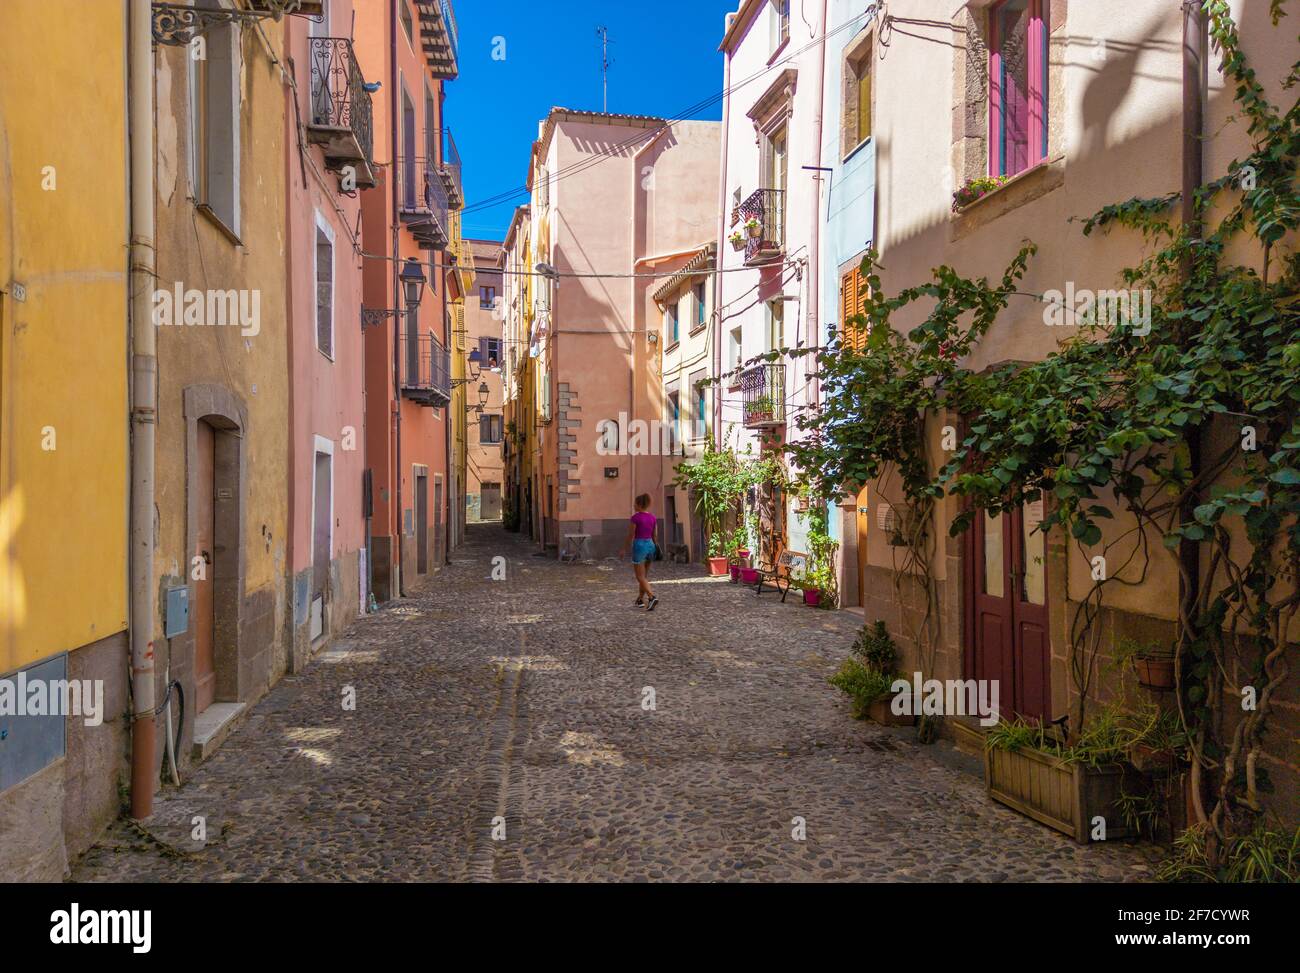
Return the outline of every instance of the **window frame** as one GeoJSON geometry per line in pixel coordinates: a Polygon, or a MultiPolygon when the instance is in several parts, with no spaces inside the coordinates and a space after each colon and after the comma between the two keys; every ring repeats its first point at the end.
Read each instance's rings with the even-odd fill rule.
{"type": "Polygon", "coordinates": [[[675,346],[679,343],[680,316],[679,318],[680,298],[666,305],[664,309],[665,327],[665,340],[667,348],[675,346]]]}
{"type": "Polygon", "coordinates": [[[705,326],[707,322],[706,308],[707,294],[707,284],[703,280],[691,286],[696,308],[694,323],[691,329],[692,333],[697,332],[705,326]]]}
{"type": "Polygon", "coordinates": [[[842,160],[846,160],[871,140],[874,130],[874,74],[875,32],[873,23],[864,28],[860,36],[853,40],[845,47],[842,58],[841,111],[841,148],[842,160]],[[867,85],[867,132],[862,136],[861,104],[862,100],[861,87],[864,78],[867,85]]]}
{"type": "Polygon", "coordinates": [[[1005,66],[1000,52],[999,15],[1011,0],[1000,0],[988,10],[988,65],[989,91],[988,114],[988,175],[1013,177],[1041,165],[1047,158],[1050,56],[1050,14],[1047,0],[1026,0],[1027,24],[1027,126],[1028,154],[1025,166],[1015,172],[1008,171],[1006,155],[1006,126],[1004,98],[1005,82],[1005,66]]]}
{"type": "Polygon", "coordinates": [[[484,309],[495,310],[496,289],[494,285],[480,285],[480,309],[484,309]]]}
{"type": "Polygon", "coordinates": [[[314,210],[316,233],[323,233],[330,246],[329,351],[320,346],[320,291],[319,240],[314,238],[312,251],[313,257],[313,269],[312,278],[315,297],[313,301],[316,348],[321,354],[332,362],[336,360],[336,302],[335,298],[337,277],[336,272],[336,239],[334,230],[320,210],[314,210]]]}

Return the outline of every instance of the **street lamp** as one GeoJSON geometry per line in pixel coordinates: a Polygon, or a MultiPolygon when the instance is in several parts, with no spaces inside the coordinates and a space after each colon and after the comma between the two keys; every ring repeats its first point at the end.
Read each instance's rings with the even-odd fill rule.
{"type": "Polygon", "coordinates": [[[559,277],[559,273],[551,264],[544,262],[538,262],[535,266],[535,272],[545,278],[554,282],[558,282],[559,277]]]}
{"type": "Polygon", "coordinates": [[[480,412],[485,408],[490,394],[490,389],[486,382],[481,382],[478,388],[479,401],[478,408],[480,412]]]}
{"type": "Polygon", "coordinates": [[[426,283],[426,279],[419,261],[414,258],[407,258],[400,273],[407,309],[415,309],[420,303],[426,283]]]}

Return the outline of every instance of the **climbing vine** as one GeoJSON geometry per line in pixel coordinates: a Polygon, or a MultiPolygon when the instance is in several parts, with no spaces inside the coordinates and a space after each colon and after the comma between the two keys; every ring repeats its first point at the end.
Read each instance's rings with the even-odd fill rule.
{"type": "MultiPolygon", "coordinates": [[[[964,532],[980,510],[998,514],[1045,496],[1043,531],[1058,528],[1097,570],[1069,625],[1069,666],[1078,696],[1070,733],[1082,734],[1102,636],[1103,597],[1116,585],[1143,585],[1157,558],[1166,558],[1181,583],[1174,650],[1178,717],[1187,740],[1198,817],[1209,862],[1260,826],[1267,775],[1259,760],[1275,700],[1289,675],[1300,594],[1300,265],[1292,245],[1300,222],[1300,99],[1284,111],[1271,103],[1244,53],[1226,0],[1206,0],[1208,26],[1251,148],[1195,193],[1193,221],[1174,219],[1179,193],[1109,205],[1080,224],[1084,235],[1126,228],[1148,240],[1150,254],[1121,274],[1127,288],[1150,294],[1150,317],[1084,321],[1075,335],[1041,361],[976,374],[959,365],[1012,300],[1045,299],[1018,289],[1035,246],[1023,246],[999,281],[970,280],[940,266],[929,283],[889,296],[882,292],[874,252],[865,259],[866,312],[849,323],[866,341],[834,341],[814,354],[826,393],[823,408],[799,421],[808,435],[787,448],[825,498],[841,495],[846,485],[893,481],[908,502],[898,530],[903,558],[895,577],[910,575],[926,588],[926,608],[917,641],[923,667],[932,665],[935,648],[932,513],[935,502],[951,495],[966,501],[950,530],[964,532]],[[966,418],[953,449],[935,460],[930,447],[938,422],[957,415],[966,418]],[[912,304],[925,307],[925,321],[905,334],[890,325],[894,313],[912,304]]],[[[1300,86],[1299,61],[1282,81],[1285,93],[1300,86]]],[[[1275,27],[1283,16],[1283,0],[1271,4],[1275,27]]]]}

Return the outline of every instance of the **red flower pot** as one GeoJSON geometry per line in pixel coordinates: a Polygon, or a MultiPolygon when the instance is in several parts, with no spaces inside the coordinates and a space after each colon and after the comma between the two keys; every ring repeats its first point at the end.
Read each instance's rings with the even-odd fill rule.
{"type": "Polygon", "coordinates": [[[759,573],[757,569],[751,568],[740,568],[741,582],[746,585],[757,584],[759,577],[759,573]]]}
{"type": "Polygon", "coordinates": [[[813,607],[819,607],[821,596],[820,589],[804,589],[803,593],[803,597],[805,605],[813,607]]]}
{"type": "Polygon", "coordinates": [[[1136,657],[1134,661],[1136,671],[1140,684],[1147,688],[1160,689],[1173,689],[1175,684],[1174,673],[1174,660],[1170,657],[1136,657]]]}
{"type": "Polygon", "coordinates": [[[728,572],[728,562],[726,557],[709,557],[708,562],[709,574],[713,576],[725,576],[728,572]]]}
{"type": "Polygon", "coordinates": [[[738,583],[741,569],[738,565],[731,565],[730,570],[730,574],[732,583],[738,583]]]}

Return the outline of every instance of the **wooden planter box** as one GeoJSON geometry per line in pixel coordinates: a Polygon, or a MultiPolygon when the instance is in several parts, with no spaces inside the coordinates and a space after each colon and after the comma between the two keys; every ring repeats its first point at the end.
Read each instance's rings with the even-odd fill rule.
{"type": "Polygon", "coordinates": [[[1135,830],[1126,825],[1116,805],[1125,781],[1131,794],[1147,784],[1135,771],[1121,764],[1107,765],[1095,768],[1065,761],[1051,755],[1028,749],[1013,751],[985,748],[986,789],[991,798],[1065,834],[1082,844],[1090,843],[1093,817],[1105,818],[1107,840],[1139,837],[1135,830]]]}

